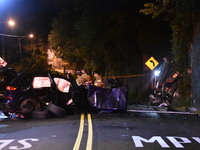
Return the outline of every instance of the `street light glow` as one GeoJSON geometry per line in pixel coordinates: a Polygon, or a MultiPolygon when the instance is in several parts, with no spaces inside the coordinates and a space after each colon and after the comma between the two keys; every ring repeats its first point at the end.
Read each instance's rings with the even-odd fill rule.
{"type": "Polygon", "coordinates": [[[12,27],[15,26],[15,21],[11,19],[7,22],[8,24],[8,25],[12,27]]]}
{"type": "Polygon", "coordinates": [[[10,19],[6,22],[0,22],[0,24],[9,24],[7,25],[11,27],[15,26],[15,21],[12,19],[10,19]]]}
{"type": "Polygon", "coordinates": [[[29,38],[33,38],[34,36],[34,34],[29,34],[29,38]]]}

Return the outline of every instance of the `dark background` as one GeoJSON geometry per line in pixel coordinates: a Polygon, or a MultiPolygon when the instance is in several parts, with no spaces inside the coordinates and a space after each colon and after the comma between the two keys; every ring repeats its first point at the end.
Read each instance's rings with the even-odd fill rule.
{"type": "MultiPolygon", "coordinates": [[[[47,42],[48,35],[52,29],[51,24],[54,18],[58,17],[60,11],[62,7],[61,6],[67,1],[57,0],[59,1],[53,0],[0,0],[0,22],[3,22],[9,18],[13,18],[16,22],[16,26],[12,28],[7,27],[4,23],[0,25],[0,33],[12,34],[19,35],[27,35],[30,33],[34,33],[35,37],[39,37],[44,39],[47,42]]],[[[143,4],[147,1],[143,0],[136,0],[132,1],[128,0],[124,1],[119,0],[117,1],[109,0],[108,2],[112,7],[117,9],[120,8],[122,9],[118,12],[126,10],[131,15],[136,16],[134,22],[140,25],[139,29],[138,26],[135,30],[140,33],[137,37],[138,50],[142,52],[145,55],[150,56],[154,56],[159,62],[163,57],[170,56],[169,49],[170,51],[170,36],[171,32],[168,23],[163,21],[162,18],[156,19],[152,19],[148,16],[145,16],[139,13],[139,9],[143,8],[143,4]]],[[[15,39],[4,37],[5,38],[0,37],[1,39],[1,46],[0,44],[1,49],[5,49],[5,58],[9,58],[9,56],[13,51],[17,51],[18,47],[18,40],[14,38],[15,39]]],[[[2,52],[0,52],[0,55],[2,55],[2,52]]],[[[10,59],[6,61],[11,61],[10,59]]],[[[114,11],[117,12],[117,10],[114,11]]]]}

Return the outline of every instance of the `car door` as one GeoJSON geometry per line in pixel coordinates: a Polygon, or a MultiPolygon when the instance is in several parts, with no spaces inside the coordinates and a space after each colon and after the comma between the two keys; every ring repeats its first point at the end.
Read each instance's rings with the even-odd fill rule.
{"type": "Polygon", "coordinates": [[[53,76],[53,81],[54,81],[57,93],[57,105],[61,107],[65,107],[67,104],[67,103],[71,98],[70,88],[71,84],[67,79],[59,77],[60,76],[55,76],[54,78],[53,76]]]}

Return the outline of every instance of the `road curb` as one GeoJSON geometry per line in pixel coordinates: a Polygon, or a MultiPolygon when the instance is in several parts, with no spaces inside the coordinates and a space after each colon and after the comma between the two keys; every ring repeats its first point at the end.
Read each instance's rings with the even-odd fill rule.
{"type": "Polygon", "coordinates": [[[196,113],[188,112],[182,112],[168,111],[155,111],[141,110],[127,110],[127,112],[133,112],[146,113],[156,113],[169,114],[183,114],[192,115],[190,114],[194,115],[196,113]]]}
{"type": "Polygon", "coordinates": [[[129,104],[131,105],[127,105],[127,112],[131,112],[146,113],[155,113],[170,114],[178,114],[193,115],[198,115],[196,116],[200,117],[200,111],[198,111],[198,110],[194,108],[190,108],[186,110],[182,109],[168,110],[168,108],[166,107],[151,106],[147,105],[133,104],[134,105],[129,104]]]}

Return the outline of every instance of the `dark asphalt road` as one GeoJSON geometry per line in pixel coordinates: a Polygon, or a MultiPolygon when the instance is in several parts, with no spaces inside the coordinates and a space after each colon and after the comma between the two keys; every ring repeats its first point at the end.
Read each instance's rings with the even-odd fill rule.
{"type": "Polygon", "coordinates": [[[7,150],[11,149],[16,150],[21,149],[36,150],[71,150],[75,149],[86,150],[131,150],[136,149],[141,150],[153,150],[168,149],[172,150],[177,149],[196,150],[200,149],[200,119],[192,115],[170,114],[148,113],[125,112],[123,113],[113,113],[91,114],[91,118],[86,114],[84,115],[78,114],[66,116],[63,118],[39,119],[19,120],[2,119],[0,122],[0,150],[7,150]]]}

